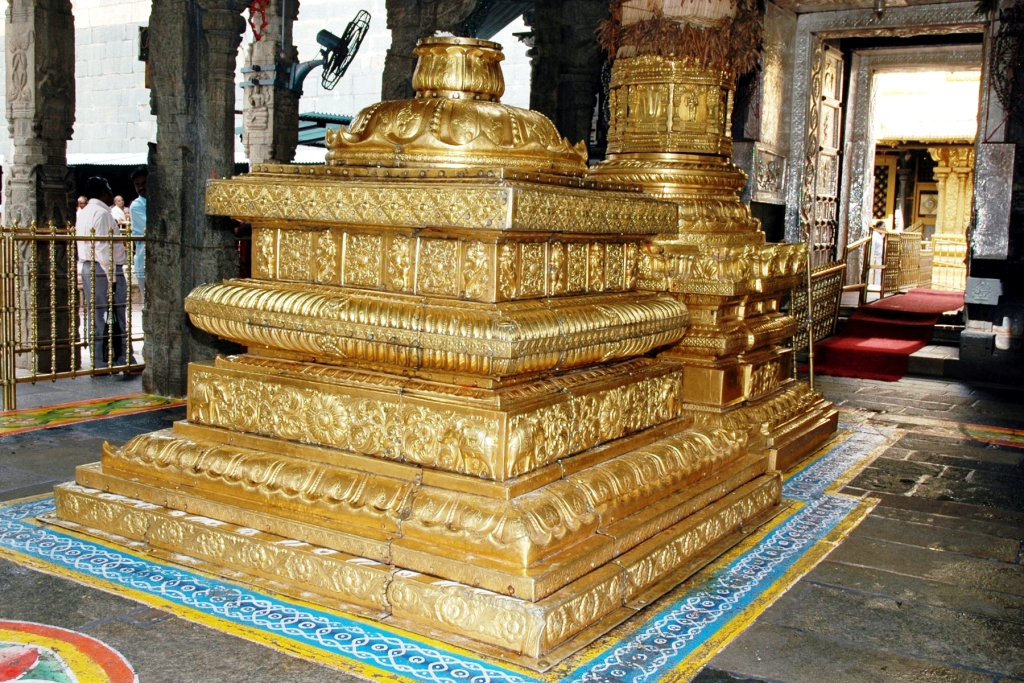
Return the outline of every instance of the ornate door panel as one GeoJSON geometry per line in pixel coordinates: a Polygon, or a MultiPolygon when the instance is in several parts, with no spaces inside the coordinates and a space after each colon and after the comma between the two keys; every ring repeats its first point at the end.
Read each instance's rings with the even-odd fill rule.
{"type": "Polygon", "coordinates": [[[816,46],[811,78],[811,100],[809,104],[808,142],[801,202],[801,223],[812,249],[812,263],[815,268],[835,262],[837,257],[839,164],[842,117],[843,59],[840,51],[825,44],[819,40],[816,46]]]}

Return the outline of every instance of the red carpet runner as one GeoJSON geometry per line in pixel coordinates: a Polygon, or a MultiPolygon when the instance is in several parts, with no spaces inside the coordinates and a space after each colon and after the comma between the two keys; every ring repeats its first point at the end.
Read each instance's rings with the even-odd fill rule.
{"type": "Polygon", "coordinates": [[[963,306],[963,293],[916,289],[905,294],[894,296],[857,309],[840,334],[825,340],[815,347],[815,373],[889,381],[897,381],[907,373],[908,357],[928,343],[934,326],[944,312],[957,310],[963,306]]]}

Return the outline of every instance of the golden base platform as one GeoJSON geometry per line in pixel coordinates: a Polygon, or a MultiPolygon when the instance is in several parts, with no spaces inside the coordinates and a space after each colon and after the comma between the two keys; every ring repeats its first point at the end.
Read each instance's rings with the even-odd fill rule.
{"type": "MultiPolygon", "coordinates": [[[[209,182],[206,211],[253,224],[253,278],[203,285],[191,294],[185,307],[197,328],[246,345],[247,353],[190,365],[187,420],[115,448],[105,444],[100,463],[79,467],[75,484],[59,485],[52,522],[295,597],[358,613],[544,671],[674,587],[781,509],[781,468],[810,451],[835,429],[835,412],[822,397],[791,379],[792,353],[780,345],[795,329],[779,302],[798,277],[800,246],[768,246],[735,197],[735,175],[728,164],[715,164],[720,194],[696,212],[642,193],[636,181],[586,179],[586,150],[568,144],[541,115],[501,105],[500,53],[492,42],[433,37],[420,42],[416,98],[371,106],[345,131],[330,134],[328,166],[259,165],[245,177],[209,182]],[[746,236],[697,248],[678,235],[681,213],[704,220],[724,213],[746,236]]],[[[725,80],[715,77],[702,84],[700,112],[726,114],[725,80]]],[[[725,149],[728,129],[714,125],[713,152],[725,149]]]]}

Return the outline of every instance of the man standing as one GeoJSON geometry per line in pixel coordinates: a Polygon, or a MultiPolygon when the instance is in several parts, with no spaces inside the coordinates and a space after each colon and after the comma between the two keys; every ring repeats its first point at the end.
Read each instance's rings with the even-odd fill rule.
{"type": "Polygon", "coordinates": [[[125,247],[123,242],[103,241],[92,239],[114,236],[120,231],[110,211],[110,204],[113,200],[112,190],[105,178],[93,176],[87,180],[85,190],[87,205],[80,211],[76,225],[76,235],[81,238],[78,251],[86,311],[86,335],[90,340],[94,369],[100,369],[125,364],[126,327],[126,303],[127,289],[123,269],[125,262],[125,247]]]}
{"type": "MultiPolygon", "coordinates": [[[[146,230],[147,208],[147,189],[148,169],[144,166],[138,168],[132,173],[131,178],[138,196],[130,206],[129,210],[133,237],[144,237],[146,230]]],[[[140,297],[144,303],[145,277],[145,243],[141,241],[135,243],[135,254],[133,264],[135,276],[139,287],[140,297]]]]}

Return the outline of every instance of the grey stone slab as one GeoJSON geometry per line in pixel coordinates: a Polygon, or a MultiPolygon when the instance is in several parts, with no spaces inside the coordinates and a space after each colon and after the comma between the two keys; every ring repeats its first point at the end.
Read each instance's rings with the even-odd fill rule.
{"type": "Polygon", "coordinates": [[[872,512],[872,517],[883,517],[949,529],[987,535],[1016,540],[1024,539],[1024,524],[1007,524],[995,522],[988,522],[969,517],[892,507],[890,501],[886,500],[879,504],[872,512]]]}
{"type": "Polygon", "coordinates": [[[15,490],[53,480],[43,475],[30,471],[6,465],[0,464],[0,493],[10,492],[15,490]]]}
{"type": "Polygon", "coordinates": [[[936,464],[914,460],[909,460],[893,458],[888,457],[886,453],[871,462],[871,467],[890,472],[909,475],[917,477],[921,475],[938,476],[942,474],[944,465],[936,464]]]}
{"type": "Polygon", "coordinates": [[[959,481],[937,478],[922,482],[914,492],[915,496],[1009,510],[1024,513],[1024,490],[1019,487],[987,484],[979,484],[968,481],[959,481]]]}
{"type": "Polygon", "coordinates": [[[880,500],[880,505],[886,507],[932,514],[937,514],[1018,528],[1024,528],[1024,514],[1012,511],[959,503],[898,495],[872,491],[871,496],[880,500]]]}
{"type": "Polygon", "coordinates": [[[177,618],[161,620],[148,628],[139,628],[122,619],[112,620],[91,627],[86,632],[118,650],[132,665],[140,680],[146,683],[194,683],[198,682],[239,683],[267,682],[280,683],[355,683],[361,679],[314,662],[297,658],[276,650],[197,624],[177,618]]]}
{"type": "Polygon", "coordinates": [[[907,494],[919,485],[921,479],[932,475],[903,473],[869,466],[850,482],[851,487],[894,494],[907,494]]]}
{"type": "Polygon", "coordinates": [[[919,602],[935,606],[1024,624],[1024,597],[1011,595],[1006,593],[953,585],[873,568],[857,567],[827,560],[817,566],[803,581],[817,583],[889,597],[898,600],[919,602]]]}
{"type": "Polygon", "coordinates": [[[935,457],[958,458],[1014,466],[1020,466],[1024,461],[1024,454],[1021,450],[992,445],[988,446],[979,442],[961,439],[954,439],[914,434],[910,434],[901,438],[894,446],[916,451],[923,457],[935,457]]]}
{"type": "Polygon", "coordinates": [[[858,536],[907,544],[932,550],[946,551],[1012,563],[1016,558],[1020,547],[1020,540],[1003,538],[980,533],[952,529],[915,522],[909,522],[872,515],[862,521],[855,532],[858,536]]]}
{"type": "Polygon", "coordinates": [[[756,679],[745,676],[737,676],[730,673],[709,668],[705,668],[700,671],[696,677],[692,679],[691,683],[732,683],[738,681],[745,683],[770,683],[761,679],[756,679]]]}
{"type": "Polygon", "coordinates": [[[114,617],[138,609],[139,603],[122,597],[87,587],[71,581],[32,570],[4,559],[0,559],[0,618],[37,622],[75,630],[87,624],[114,617]]]}
{"type": "Polygon", "coordinates": [[[82,437],[78,435],[77,441],[71,434],[56,441],[52,436],[36,433],[39,441],[32,444],[28,435],[16,435],[22,437],[18,443],[10,444],[5,439],[0,441],[0,464],[29,471],[47,479],[59,481],[66,481],[73,478],[75,469],[78,465],[99,460],[104,439],[95,437],[82,437]],[[32,445],[26,445],[26,440],[32,445]]]}
{"type": "Polygon", "coordinates": [[[848,642],[837,641],[820,635],[768,624],[756,623],[710,661],[710,667],[731,672],[738,676],[790,683],[821,683],[825,682],[862,683],[990,683],[992,676],[938,662],[928,661],[848,642]]]}
{"type": "Polygon", "coordinates": [[[947,454],[918,450],[894,449],[886,450],[886,456],[891,458],[890,451],[907,452],[907,459],[965,469],[974,470],[980,470],[1020,475],[1024,470],[1020,465],[1020,456],[1002,451],[994,450],[974,449],[968,454],[947,454]]]}
{"type": "Polygon", "coordinates": [[[779,624],[876,649],[886,650],[923,659],[978,669],[996,674],[1016,676],[1024,675],[1024,630],[1007,622],[918,603],[905,602],[886,597],[860,594],[826,586],[815,585],[808,590],[797,609],[791,609],[779,624]]]}
{"type": "Polygon", "coordinates": [[[982,559],[959,554],[933,551],[904,544],[900,544],[857,536],[855,532],[846,539],[827,557],[830,561],[908,575],[955,585],[998,591],[1020,596],[1024,595],[1024,566],[982,559]]]}

